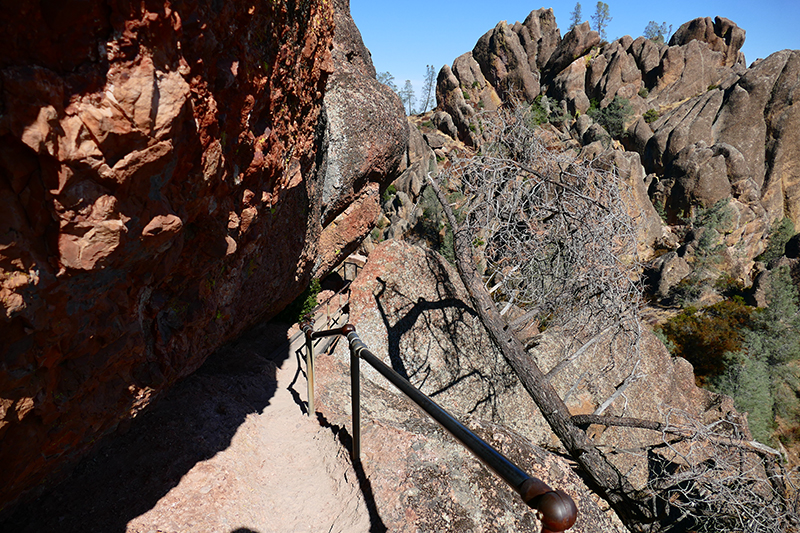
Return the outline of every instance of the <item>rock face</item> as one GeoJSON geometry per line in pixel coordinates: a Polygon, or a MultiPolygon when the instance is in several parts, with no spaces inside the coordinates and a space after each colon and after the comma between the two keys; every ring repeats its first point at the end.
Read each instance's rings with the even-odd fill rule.
{"type": "MultiPolygon", "coordinates": [[[[605,150],[612,144],[603,126],[584,117],[594,101],[603,110],[617,98],[627,99],[634,114],[623,123],[626,132],[620,140],[628,151],[637,151],[645,171],[633,189],[642,211],[654,216],[653,203],[670,225],[721,202],[727,202],[737,223],[725,236],[725,246],[739,246],[728,255],[742,257],[732,267],[743,282],[750,284],[752,260],[763,251],[770,226],[786,215],[800,228],[800,174],[796,139],[800,126],[796,98],[800,51],[783,50],[747,67],[741,50],[746,32],[727,18],[697,18],[682,25],[667,44],[626,36],[601,46],[600,37],[585,24],[577,26],[561,38],[550,10],[533,10],[524,23],[500,24],[480,38],[472,52],[459,57],[450,69],[446,64],[440,73],[434,122],[441,131],[474,146],[481,144],[479,110],[496,108],[501,100],[548,98],[540,103],[555,125],[580,144],[587,145],[600,141],[605,150]],[[476,74],[472,61],[479,65],[482,76],[476,74]],[[642,184],[648,191],[641,195],[642,184]]],[[[659,240],[658,220],[652,216],[646,221],[647,247],[659,240]]]]}
{"type": "MultiPolygon", "coordinates": [[[[614,531],[613,514],[600,513],[595,502],[571,476],[564,475],[564,463],[537,447],[554,448],[561,446],[542,416],[486,333],[454,268],[437,254],[399,241],[379,243],[351,288],[350,320],[369,349],[460,420],[468,420],[471,427],[532,474],[554,487],[563,487],[577,500],[581,518],[575,531],[614,531]]],[[[537,529],[510,491],[486,476],[444,432],[424,418],[366,363],[361,363],[362,387],[362,460],[381,517],[391,531],[439,531],[537,529]]],[[[530,352],[573,414],[591,414],[607,402],[603,413],[678,424],[699,421],[708,424],[718,420],[741,421],[729,398],[696,387],[691,366],[683,359],[673,358],[651,332],[642,337],[639,356],[624,360],[615,340],[605,338],[581,351],[566,351],[571,341],[548,329],[530,352]],[[614,394],[623,383],[623,394],[614,394]]],[[[636,487],[644,487],[653,472],[647,454],[634,451],[663,446],[662,433],[638,429],[590,427],[589,434],[636,487]]],[[[317,375],[321,410],[330,424],[350,430],[347,370],[350,358],[346,343],[340,343],[331,357],[320,356],[317,375]]]]}
{"type": "Polygon", "coordinates": [[[99,438],[145,407],[158,393],[196,369],[215,348],[258,318],[273,315],[290,302],[313,276],[322,275],[368,233],[378,213],[378,188],[395,177],[401,164],[407,130],[399,102],[373,82],[374,68],[348,13],[348,2],[258,3],[196,1],[113,5],[91,0],[79,8],[25,4],[0,20],[0,259],[0,414],[1,508],[82,455],[99,438]],[[347,89],[342,80],[354,83],[362,98],[376,102],[371,121],[359,125],[361,137],[380,138],[365,160],[352,160],[347,142],[339,143],[347,89]],[[331,73],[324,125],[318,117],[331,73]],[[333,39],[334,16],[341,30],[333,39]],[[346,180],[334,171],[346,168],[346,180]],[[381,135],[370,133],[379,123],[381,135]]]}
{"type": "MultiPolygon", "coordinates": [[[[572,495],[581,511],[573,532],[625,531],[616,517],[606,513],[597,496],[592,495],[564,460],[531,443],[535,436],[546,433],[541,416],[483,330],[455,270],[436,254],[392,239],[376,246],[352,287],[350,321],[373,352],[517,464],[530,474],[572,495]]],[[[389,531],[540,531],[540,526],[532,511],[522,503],[518,495],[366,364],[361,363],[362,463],[380,518],[389,531]]],[[[320,356],[316,365],[318,409],[330,425],[351,432],[347,343],[340,342],[332,356],[320,356]]]]}

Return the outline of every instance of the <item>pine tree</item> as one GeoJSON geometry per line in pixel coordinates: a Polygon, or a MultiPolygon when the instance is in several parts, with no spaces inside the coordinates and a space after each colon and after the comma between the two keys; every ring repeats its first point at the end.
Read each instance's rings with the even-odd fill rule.
{"type": "Polygon", "coordinates": [[[595,14],[591,17],[594,23],[595,29],[600,35],[601,39],[606,40],[607,36],[606,30],[608,23],[613,19],[611,18],[608,4],[598,0],[596,8],[595,14]]]}
{"type": "Polygon", "coordinates": [[[413,107],[416,101],[416,98],[413,86],[410,80],[406,80],[404,87],[398,93],[406,109],[408,115],[414,114],[414,109],[413,107]]]}
{"type": "Polygon", "coordinates": [[[575,6],[575,7],[571,14],[571,22],[568,30],[571,30],[582,22],[582,10],[581,5],[578,1],[575,6]]]}
{"type": "Polygon", "coordinates": [[[659,24],[654,21],[650,21],[646,27],[643,34],[644,37],[658,43],[664,43],[669,37],[672,31],[672,25],[668,26],[666,22],[659,24]]]}
{"type": "Polygon", "coordinates": [[[422,113],[426,112],[430,106],[434,103],[433,99],[435,95],[434,91],[436,84],[436,73],[434,67],[431,65],[427,65],[425,79],[423,87],[423,93],[424,97],[423,104],[420,111],[422,113]]]}

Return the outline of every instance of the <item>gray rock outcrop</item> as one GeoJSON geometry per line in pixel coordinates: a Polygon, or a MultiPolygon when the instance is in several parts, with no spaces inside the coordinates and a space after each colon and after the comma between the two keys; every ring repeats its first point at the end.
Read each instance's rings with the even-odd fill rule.
{"type": "MultiPolygon", "coordinates": [[[[387,241],[377,246],[351,288],[350,320],[369,349],[530,474],[573,496],[581,511],[572,532],[624,532],[616,516],[605,510],[563,459],[537,446],[537,442],[550,443],[549,430],[532,402],[483,329],[454,268],[435,253],[398,241],[387,241]]],[[[368,365],[362,363],[362,465],[371,485],[378,513],[390,531],[540,531],[538,521],[517,495],[451,437],[417,409],[368,365]]],[[[348,368],[349,354],[346,343],[339,343],[333,355],[320,357],[316,368],[319,409],[331,425],[350,428],[348,368]]]]}
{"type": "MultiPolygon", "coordinates": [[[[473,51],[458,58],[452,70],[445,65],[440,74],[437,97],[441,96],[433,122],[447,135],[455,130],[467,145],[478,146],[482,139],[476,133],[477,112],[499,106],[495,98],[508,101],[508,88],[514,86],[527,101],[546,95],[545,113],[563,130],[569,128],[574,139],[585,146],[600,141],[605,148],[611,147],[611,140],[600,121],[593,123],[584,117],[594,102],[602,110],[618,97],[628,101],[634,113],[623,125],[627,130],[621,140],[627,150],[638,152],[645,170],[647,194],[636,194],[644,212],[652,212],[652,203],[662,208],[668,224],[727,199],[741,227],[725,237],[727,247],[735,237],[742,238],[746,257],[736,268],[741,271],[764,248],[770,225],[786,214],[800,228],[800,171],[797,166],[800,113],[793,104],[800,67],[800,51],[784,50],[747,67],[741,50],[746,32],[731,21],[722,17],[693,19],[680,27],[667,44],[626,36],[601,46],[599,35],[586,24],[576,26],[561,39],[550,10],[533,10],[523,23],[501,23],[481,37],[473,51]],[[561,108],[578,120],[564,122],[561,108]],[[477,74],[473,61],[479,65],[483,78],[477,74]]],[[[647,234],[657,234],[653,226],[647,234]]]]}

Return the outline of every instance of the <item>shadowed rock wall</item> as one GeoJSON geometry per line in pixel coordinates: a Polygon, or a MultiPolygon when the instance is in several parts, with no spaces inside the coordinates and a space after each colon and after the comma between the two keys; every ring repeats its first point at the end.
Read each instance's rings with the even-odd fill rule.
{"type": "MultiPolygon", "coordinates": [[[[0,509],[84,454],[97,440],[150,403],[157,394],[196,369],[212,351],[258,319],[271,317],[295,297],[313,276],[323,275],[368,233],[378,212],[378,188],[392,179],[403,159],[386,146],[380,164],[363,164],[336,191],[324,196],[323,137],[338,135],[334,120],[319,120],[330,74],[347,70],[351,56],[337,51],[360,39],[345,1],[266,2],[210,1],[89,2],[26,4],[4,9],[0,29],[0,340],[0,509]],[[334,18],[351,24],[334,46],[334,18]],[[322,236],[339,246],[319,248],[322,236]]],[[[401,107],[368,81],[374,74],[368,52],[360,60],[359,90],[375,93],[387,101],[376,118],[388,145],[402,143],[408,133],[401,107]]]]}

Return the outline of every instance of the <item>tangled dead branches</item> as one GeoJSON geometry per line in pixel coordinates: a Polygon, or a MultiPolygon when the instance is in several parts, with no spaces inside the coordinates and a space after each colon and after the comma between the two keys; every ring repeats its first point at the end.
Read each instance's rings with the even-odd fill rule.
{"type": "Polygon", "coordinates": [[[544,327],[556,327],[576,340],[587,339],[608,328],[631,336],[628,344],[635,352],[638,338],[638,308],[641,292],[637,254],[637,223],[629,214],[628,190],[612,168],[605,168],[596,162],[578,159],[573,152],[549,146],[528,116],[525,106],[518,106],[512,111],[499,112],[483,122],[486,142],[477,156],[458,160],[443,174],[450,186],[460,188],[467,200],[460,212],[464,218],[461,228],[470,233],[475,251],[485,263],[485,283],[494,300],[502,303],[504,312],[514,305],[525,310],[544,327]]]}
{"type": "MultiPolygon", "coordinates": [[[[602,160],[586,161],[544,139],[522,104],[481,118],[484,142],[476,156],[459,159],[440,175],[451,190],[459,190],[458,219],[450,211],[447,215],[461,245],[456,247],[462,279],[478,264],[482,279],[469,290],[480,306],[492,300],[501,316],[513,306],[523,309],[527,320],[538,321],[540,329],[552,328],[577,347],[544,376],[532,361],[522,360],[492,312],[482,313],[482,319],[525,384],[528,371],[527,388],[543,413],[551,413],[551,425],[568,450],[575,447],[586,459],[587,442],[571,430],[558,413],[568,413],[563,399],[547,394],[537,397],[536,388],[545,387],[550,377],[579,356],[581,351],[602,336],[636,377],[641,331],[639,316],[640,296],[636,209],[625,182],[602,160]]],[[[591,421],[573,417],[573,427],[589,424],[626,426],[647,429],[662,434],[632,452],[646,458],[650,475],[644,490],[633,490],[623,477],[618,485],[602,486],[614,469],[600,453],[580,463],[633,531],[732,531],[773,533],[798,530],[797,472],[784,472],[779,453],[750,439],[740,420],[706,422],[669,409],[663,421],[614,420],[598,410],[591,421]]],[[[445,211],[451,207],[436,188],[445,211]]]]}

